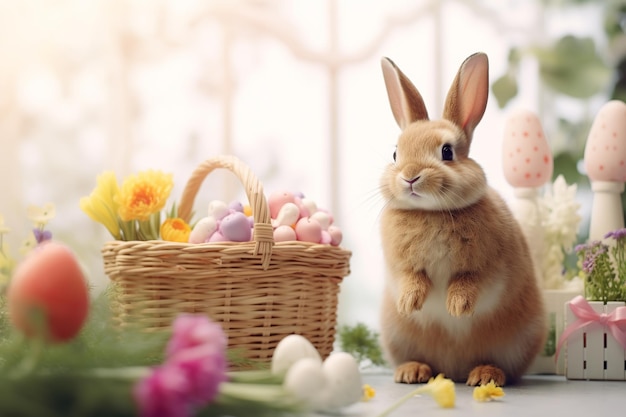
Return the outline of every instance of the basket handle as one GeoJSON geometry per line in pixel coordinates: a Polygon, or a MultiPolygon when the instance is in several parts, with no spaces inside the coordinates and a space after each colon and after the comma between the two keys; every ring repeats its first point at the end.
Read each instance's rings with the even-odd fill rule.
{"type": "Polygon", "coordinates": [[[254,219],[254,227],[253,240],[255,244],[254,255],[261,255],[263,270],[268,268],[274,243],[273,230],[267,202],[261,184],[248,166],[234,156],[227,155],[211,158],[203,162],[194,170],[185,187],[178,208],[178,216],[187,222],[191,221],[191,212],[194,201],[200,187],[206,176],[214,170],[220,168],[228,169],[237,176],[242,183],[251,206],[254,219]]]}

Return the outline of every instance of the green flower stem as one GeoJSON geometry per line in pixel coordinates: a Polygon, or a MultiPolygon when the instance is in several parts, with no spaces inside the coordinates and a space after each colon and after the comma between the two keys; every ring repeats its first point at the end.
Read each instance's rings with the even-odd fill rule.
{"type": "Polygon", "coordinates": [[[378,417],[385,417],[389,415],[407,401],[425,391],[426,386],[420,386],[420,387],[410,392],[401,398],[377,416],[378,417]]]}

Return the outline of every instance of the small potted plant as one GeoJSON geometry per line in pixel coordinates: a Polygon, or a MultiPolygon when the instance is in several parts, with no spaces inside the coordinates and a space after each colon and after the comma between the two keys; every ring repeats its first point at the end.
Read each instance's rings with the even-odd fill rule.
{"type": "Polygon", "coordinates": [[[626,380],[626,371],[624,365],[626,357],[626,230],[622,228],[606,233],[604,241],[595,241],[575,247],[579,260],[580,274],[584,281],[584,296],[579,296],[566,303],[566,327],[559,343],[559,348],[563,343],[567,342],[566,375],[568,379],[619,380],[626,380]]]}

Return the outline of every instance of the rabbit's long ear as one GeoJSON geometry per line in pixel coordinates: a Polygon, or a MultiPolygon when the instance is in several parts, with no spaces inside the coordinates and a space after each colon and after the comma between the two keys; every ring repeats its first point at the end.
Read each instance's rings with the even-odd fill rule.
{"type": "Polygon", "coordinates": [[[387,58],[382,58],[381,65],[384,79],[392,112],[395,119],[400,128],[404,130],[406,126],[415,121],[428,119],[428,114],[421,95],[413,84],[391,60],[387,58]]]}
{"type": "Polygon", "coordinates": [[[488,60],[487,55],[483,53],[476,53],[467,58],[461,65],[448,93],[444,109],[443,116],[454,123],[465,131],[467,138],[471,141],[474,129],[481,119],[485,111],[489,93],[488,60]]]}

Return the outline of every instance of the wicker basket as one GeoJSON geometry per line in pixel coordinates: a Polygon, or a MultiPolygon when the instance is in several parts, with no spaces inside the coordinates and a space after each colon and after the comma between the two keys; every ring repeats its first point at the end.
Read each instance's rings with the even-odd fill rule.
{"type": "Polygon", "coordinates": [[[102,248],[105,272],[112,282],[112,308],[114,321],[122,327],[139,325],[148,332],[168,328],[173,320],[180,312],[204,313],[221,324],[228,337],[230,348],[241,348],[248,359],[269,361],[276,345],[285,336],[296,333],[307,337],[325,358],[332,351],[335,338],[339,286],[343,278],[349,274],[349,260],[351,252],[339,247],[296,241],[274,243],[272,226],[267,203],[262,186],[246,165],[233,156],[222,156],[205,161],[192,174],[182,195],[178,212],[179,217],[189,221],[195,196],[207,175],[217,168],[225,168],[234,173],[243,184],[252,209],[255,223],[253,241],[196,244],[161,241],[109,241],[102,248]]]}

